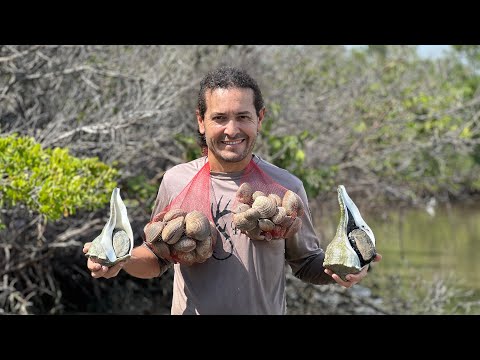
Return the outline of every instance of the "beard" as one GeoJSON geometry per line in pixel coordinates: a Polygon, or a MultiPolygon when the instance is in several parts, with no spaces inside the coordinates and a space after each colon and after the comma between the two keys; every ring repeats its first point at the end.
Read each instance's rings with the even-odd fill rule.
{"type": "Polygon", "coordinates": [[[229,163],[234,163],[239,162],[243,160],[252,154],[255,145],[256,139],[256,135],[254,138],[246,137],[244,142],[247,142],[247,145],[238,151],[235,151],[223,149],[219,149],[218,145],[219,143],[212,139],[205,139],[208,147],[208,151],[214,155],[217,160],[222,161],[229,163]]]}

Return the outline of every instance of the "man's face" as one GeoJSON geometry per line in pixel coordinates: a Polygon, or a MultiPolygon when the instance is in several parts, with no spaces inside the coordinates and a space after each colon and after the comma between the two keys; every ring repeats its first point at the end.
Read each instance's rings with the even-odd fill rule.
{"type": "Polygon", "coordinates": [[[206,96],[206,112],[203,120],[197,110],[197,117],[200,133],[205,134],[207,145],[208,145],[210,166],[213,171],[218,171],[229,172],[242,170],[250,161],[256,138],[264,116],[264,109],[261,110],[259,118],[257,117],[253,100],[254,95],[252,90],[247,88],[232,88],[228,89],[216,89],[213,91],[207,91],[206,96]]]}

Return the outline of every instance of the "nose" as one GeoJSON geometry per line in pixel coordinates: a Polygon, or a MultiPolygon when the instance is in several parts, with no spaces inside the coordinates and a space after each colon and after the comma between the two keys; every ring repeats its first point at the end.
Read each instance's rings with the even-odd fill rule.
{"type": "Polygon", "coordinates": [[[225,126],[224,133],[225,134],[230,138],[235,138],[239,133],[238,124],[236,120],[237,119],[230,119],[226,124],[225,126]]]}

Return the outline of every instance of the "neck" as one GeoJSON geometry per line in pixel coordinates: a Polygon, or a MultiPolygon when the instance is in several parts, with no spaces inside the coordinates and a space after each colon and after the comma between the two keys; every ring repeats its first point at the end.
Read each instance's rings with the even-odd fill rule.
{"type": "Polygon", "coordinates": [[[209,152],[208,155],[208,160],[210,164],[210,171],[215,172],[230,173],[239,172],[245,169],[248,165],[252,159],[253,155],[251,154],[241,161],[237,162],[230,162],[220,161],[217,159],[209,152]]]}

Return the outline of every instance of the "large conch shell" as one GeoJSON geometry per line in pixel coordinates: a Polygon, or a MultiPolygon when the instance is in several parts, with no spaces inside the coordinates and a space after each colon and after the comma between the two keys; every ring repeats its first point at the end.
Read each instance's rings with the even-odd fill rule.
{"type": "Polygon", "coordinates": [[[112,192],[110,203],[110,216],[108,221],[105,225],[100,235],[94,239],[89,250],[86,254],[87,257],[92,257],[104,265],[109,267],[123,260],[128,259],[131,255],[134,243],[133,236],[133,232],[127,214],[127,209],[120,196],[120,188],[115,188],[112,192]]]}
{"type": "Polygon", "coordinates": [[[340,184],[337,189],[341,215],[339,224],[334,238],[327,247],[323,266],[331,270],[338,275],[344,280],[346,275],[360,272],[362,267],[370,263],[376,257],[375,241],[375,237],[371,229],[363,219],[357,207],[348,195],[344,186],[340,184]]]}

